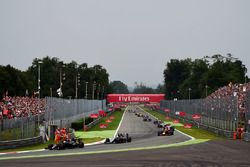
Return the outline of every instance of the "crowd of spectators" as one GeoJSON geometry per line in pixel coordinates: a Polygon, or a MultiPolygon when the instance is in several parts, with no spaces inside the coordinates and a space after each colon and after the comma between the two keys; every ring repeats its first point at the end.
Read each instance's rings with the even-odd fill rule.
{"type": "Polygon", "coordinates": [[[18,97],[20,96],[14,97],[6,96],[2,98],[4,99],[0,99],[0,120],[3,119],[11,119],[21,117],[28,117],[33,115],[37,115],[45,112],[45,99],[40,99],[36,97],[18,97]]]}
{"type": "Polygon", "coordinates": [[[229,97],[233,96],[238,98],[237,99],[238,109],[239,113],[243,113],[247,112],[246,104],[247,100],[247,92],[249,92],[250,90],[250,83],[240,84],[235,84],[229,83],[229,85],[223,87],[218,89],[218,90],[214,92],[207,97],[205,98],[210,99],[217,99],[229,97]]]}

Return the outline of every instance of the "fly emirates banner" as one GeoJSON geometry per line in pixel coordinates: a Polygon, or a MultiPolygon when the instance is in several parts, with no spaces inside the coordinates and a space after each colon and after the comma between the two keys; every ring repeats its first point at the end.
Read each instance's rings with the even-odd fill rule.
{"type": "Polygon", "coordinates": [[[162,100],[164,100],[165,94],[108,94],[107,96],[107,100],[109,103],[116,102],[158,102],[158,103],[162,100]]]}

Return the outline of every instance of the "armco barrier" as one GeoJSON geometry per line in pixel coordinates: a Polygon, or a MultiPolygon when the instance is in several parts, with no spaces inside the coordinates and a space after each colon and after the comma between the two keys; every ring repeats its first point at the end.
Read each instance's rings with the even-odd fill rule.
{"type": "Polygon", "coordinates": [[[4,141],[0,141],[0,149],[7,149],[16,148],[20,147],[29,146],[42,143],[42,137],[40,136],[32,138],[31,138],[19,140],[4,141]]]}

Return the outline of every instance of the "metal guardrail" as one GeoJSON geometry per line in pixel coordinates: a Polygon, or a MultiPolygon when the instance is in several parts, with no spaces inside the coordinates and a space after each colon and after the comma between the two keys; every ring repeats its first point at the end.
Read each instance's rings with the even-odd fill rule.
{"type": "Polygon", "coordinates": [[[21,147],[35,145],[33,144],[38,144],[42,142],[42,137],[40,136],[36,136],[38,137],[29,138],[18,140],[4,141],[0,141],[0,149],[8,149],[21,147]]]}

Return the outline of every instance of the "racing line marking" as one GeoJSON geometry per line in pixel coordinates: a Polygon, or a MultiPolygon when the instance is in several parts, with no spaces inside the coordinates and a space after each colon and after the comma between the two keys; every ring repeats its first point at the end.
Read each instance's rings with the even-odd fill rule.
{"type": "Polygon", "coordinates": [[[114,139],[117,134],[120,128],[121,124],[122,123],[126,112],[128,108],[128,105],[124,111],[123,115],[121,119],[117,129],[116,130],[116,131],[113,137],[114,137],[114,139]]]}

